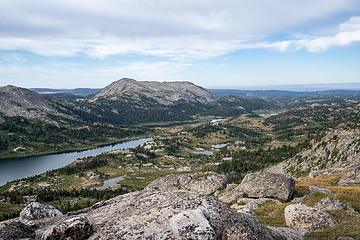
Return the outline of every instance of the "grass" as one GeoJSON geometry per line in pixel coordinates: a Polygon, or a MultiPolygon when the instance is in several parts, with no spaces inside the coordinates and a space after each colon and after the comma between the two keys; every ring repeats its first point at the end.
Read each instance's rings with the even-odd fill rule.
{"type": "Polygon", "coordinates": [[[256,209],[255,212],[259,221],[265,225],[267,225],[279,227],[286,227],[285,219],[284,214],[284,210],[286,206],[290,205],[289,203],[285,204],[277,204],[271,201],[267,201],[261,205],[260,208],[256,209]]]}

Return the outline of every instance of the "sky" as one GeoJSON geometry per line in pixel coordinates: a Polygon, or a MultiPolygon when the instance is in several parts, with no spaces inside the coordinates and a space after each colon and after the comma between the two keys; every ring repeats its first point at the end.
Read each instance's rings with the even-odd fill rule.
{"type": "Polygon", "coordinates": [[[281,85],[360,83],[360,0],[180,0],[50,0],[0,0],[0,85],[13,85],[30,88],[40,87],[57,88],[101,88],[120,78],[133,78],[137,80],[176,81],[189,81],[208,88],[242,88],[281,85]]]}

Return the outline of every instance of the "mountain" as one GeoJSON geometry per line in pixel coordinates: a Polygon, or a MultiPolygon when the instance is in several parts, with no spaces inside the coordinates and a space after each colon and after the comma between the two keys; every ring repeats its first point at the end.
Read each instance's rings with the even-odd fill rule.
{"type": "Polygon", "coordinates": [[[37,93],[33,91],[27,89],[9,85],[7,86],[0,87],[0,117],[13,117],[17,116],[22,117],[29,119],[48,119],[51,115],[65,118],[72,119],[72,117],[66,114],[66,110],[61,106],[43,97],[37,93]]]}
{"type": "Polygon", "coordinates": [[[101,91],[92,97],[90,101],[97,101],[102,99],[111,100],[118,100],[128,98],[138,99],[142,97],[150,98],[163,105],[170,105],[178,101],[194,102],[205,103],[205,104],[216,100],[216,95],[205,89],[190,82],[166,82],[144,81],[137,81],[132,79],[124,78],[110,84],[101,91]]]}

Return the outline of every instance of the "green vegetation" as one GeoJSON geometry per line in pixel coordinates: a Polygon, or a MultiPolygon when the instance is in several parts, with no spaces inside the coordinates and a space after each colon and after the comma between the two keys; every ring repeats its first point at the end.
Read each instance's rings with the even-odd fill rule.
{"type": "Polygon", "coordinates": [[[126,138],[139,136],[153,132],[149,129],[136,127],[130,128],[111,126],[107,124],[91,124],[83,126],[74,123],[71,127],[67,126],[57,126],[53,124],[44,122],[37,120],[30,120],[20,117],[14,117],[10,118],[6,118],[6,121],[0,125],[0,158],[18,157],[32,155],[36,155],[84,149],[106,144],[118,142],[126,138]]]}

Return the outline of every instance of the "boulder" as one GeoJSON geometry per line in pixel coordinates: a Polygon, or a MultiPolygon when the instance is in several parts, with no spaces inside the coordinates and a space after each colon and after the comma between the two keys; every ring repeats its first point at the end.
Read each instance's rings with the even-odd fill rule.
{"type": "Polygon", "coordinates": [[[61,216],[62,214],[59,210],[52,206],[53,205],[42,204],[38,202],[33,202],[29,204],[21,211],[20,215],[20,219],[23,220],[33,220],[43,218],[51,218],[57,216],[61,216]]]}
{"type": "Polygon", "coordinates": [[[285,209],[285,219],[287,226],[288,226],[305,234],[306,233],[318,230],[321,230],[337,225],[336,220],[332,216],[325,212],[317,208],[310,207],[300,203],[301,204],[288,205],[285,209]]]}
{"type": "Polygon", "coordinates": [[[25,238],[31,238],[35,237],[35,231],[32,227],[25,224],[19,221],[13,221],[0,228],[0,239],[3,240],[9,240],[25,238]]]}
{"type": "Polygon", "coordinates": [[[210,224],[209,219],[209,214],[206,208],[199,208],[192,210],[184,211],[174,216],[169,220],[172,231],[178,238],[183,239],[193,239],[206,240],[215,239],[215,231],[210,224]]]}
{"type": "Polygon", "coordinates": [[[330,190],[325,188],[321,188],[316,186],[309,186],[308,188],[310,193],[319,192],[319,193],[323,193],[328,195],[332,195],[334,193],[330,190]]]}
{"type": "Polygon", "coordinates": [[[324,211],[343,210],[345,210],[351,212],[355,212],[355,210],[350,203],[345,203],[336,198],[332,197],[326,197],[328,198],[324,198],[318,202],[315,206],[315,207],[320,209],[324,211]]]}
{"type": "Polygon", "coordinates": [[[228,176],[211,172],[200,173],[181,174],[179,175],[175,174],[171,174],[161,178],[155,180],[148,185],[144,190],[153,190],[153,189],[161,191],[188,190],[189,191],[196,192],[209,195],[213,193],[217,190],[225,187],[228,182],[228,176]]]}
{"type": "Polygon", "coordinates": [[[338,185],[343,186],[351,186],[360,185],[360,166],[352,170],[345,173],[341,178],[338,183],[338,185]]]}
{"type": "Polygon", "coordinates": [[[283,201],[289,201],[294,191],[295,185],[295,180],[290,176],[283,174],[267,172],[258,172],[256,173],[247,174],[238,187],[234,190],[245,193],[248,197],[253,198],[275,198],[279,199],[283,201]]]}
{"type": "Polygon", "coordinates": [[[77,217],[66,220],[58,225],[54,225],[48,228],[43,234],[41,239],[44,240],[63,239],[65,239],[72,240],[70,239],[79,240],[87,239],[92,234],[93,230],[92,225],[91,225],[86,217],[82,216],[83,217],[77,217]]]}
{"type": "MultiPolygon", "coordinates": [[[[177,191],[160,191],[151,190],[128,193],[114,198],[92,207],[66,215],[56,217],[44,222],[36,232],[36,238],[51,239],[49,233],[65,232],[80,217],[86,217],[92,225],[93,232],[89,239],[105,240],[116,239],[219,239],[223,236],[227,239],[248,239],[247,236],[251,236],[254,239],[260,239],[264,236],[277,236],[275,232],[260,223],[248,214],[238,213],[230,209],[227,205],[213,197],[206,195],[193,192],[179,190],[177,191]],[[237,238],[237,236],[246,236],[243,238],[237,238]]],[[[280,239],[275,237],[264,239],[280,239]]],[[[89,231],[82,231],[86,233],[89,231]]]]}
{"type": "Polygon", "coordinates": [[[272,230],[274,234],[277,238],[275,239],[280,240],[302,240],[304,239],[301,234],[297,231],[293,229],[285,227],[277,227],[267,226],[268,229],[272,230]]]}

